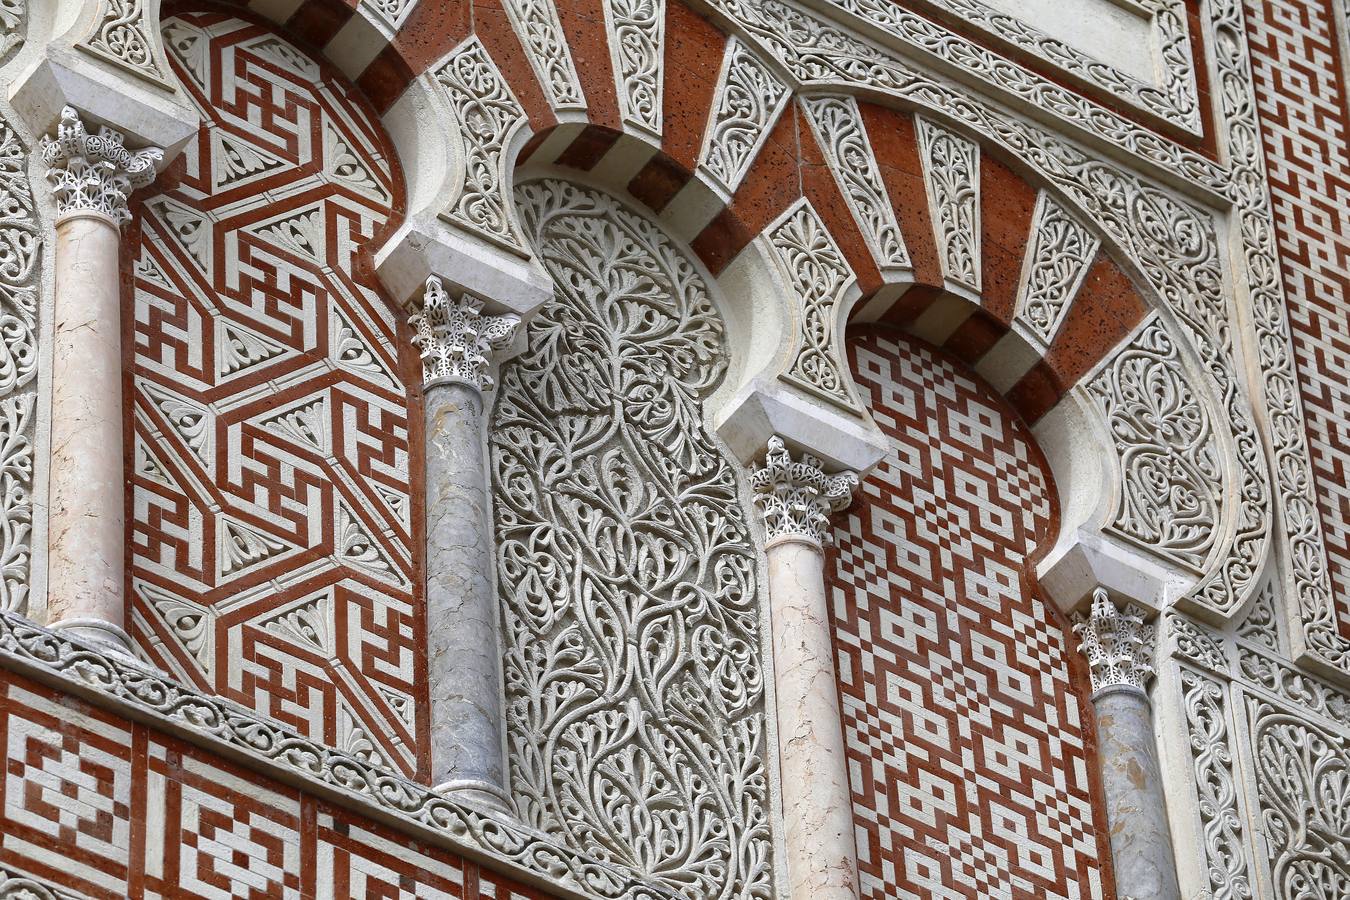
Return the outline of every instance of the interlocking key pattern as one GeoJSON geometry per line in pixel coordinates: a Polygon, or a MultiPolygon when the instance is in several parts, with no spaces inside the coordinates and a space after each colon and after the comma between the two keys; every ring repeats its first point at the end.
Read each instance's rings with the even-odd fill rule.
{"type": "Polygon", "coordinates": [[[862,486],[855,506],[836,517],[834,563],[830,583],[843,716],[853,793],[863,897],[872,900],[907,898],[1085,898],[1102,896],[1101,860],[1109,853],[1100,811],[1093,807],[1084,726],[1089,711],[1080,672],[1070,679],[1066,627],[1029,589],[1026,573],[1028,556],[1050,535],[1055,513],[1050,472],[1024,425],[992,390],[923,344],[879,331],[850,337],[851,363],[866,405],[890,440],[890,453],[862,486]]]}
{"type": "Polygon", "coordinates": [[[1347,131],[1347,97],[1338,50],[1333,0],[1246,2],[1247,29],[1279,251],[1330,570],[1342,633],[1350,638],[1350,424],[1350,310],[1345,302],[1350,283],[1350,241],[1345,212],[1350,200],[1350,137],[1347,131]]]}
{"type": "Polygon", "coordinates": [[[187,681],[276,718],[314,738],[411,775],[419,770],[415,647],[420,644],[412,561],[408,404],[394,312],[380,296],[364,255],[403,200],[390,149],[376,121],[337,74],[264,27],[219,13],[196,13],[167,20],[164,27],[170,62],[201,114],[204,125],[171,171],[144,200],[129,240],[134,311],[134,354],[127,456],[132,505],[131,629],[140,647],[155,664],[187,681]]]}

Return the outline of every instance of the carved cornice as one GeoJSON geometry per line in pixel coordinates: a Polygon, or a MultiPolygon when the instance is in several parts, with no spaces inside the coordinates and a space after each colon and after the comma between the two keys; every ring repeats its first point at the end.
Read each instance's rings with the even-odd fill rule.
{"type": "Polygon", "coordinates": [[[749,479],[754,490],[754,499],[764,518],[767,540],[772,541],[779,538],[798,538],[824,545],[828,538],[829,514],[848,506],[859,483],[858,475],[850,471],[828,476],[823,470],[821,460],[809,454],[803,454],[798,461],[793,460],[780,437],[769,438],[764,466],[753,471],[749,479]]]}
{"type": "Polygon", "coordinates": [[[504,816],[473,807],[350,754],[310,740],[284,726],[222,698],[199,693],[142,664],[108,654],[92,644],[51,631],[13,613],[0,611],[0,666],[35,678],[133,719],[143,721],[205,747],[245,761],[251,767],[313,791],[378,819],[393,819],[412,832],[445,843],[462,852],[486,857],[529,878],[550,884],[549,891],[569,897],[624,900],[675,900],[675,894],[557,843],[545,835],[504,816]]]}
{"type": "Polygon", "coordinates": [[[67,106],[63,108],[56,136],[42,139],[40,150],[48,169],[47,176],[52,185],[59,218],[81,213],[99,213],[119,225],[130,219],[128,196],[133,190],[148,185],[156,177],[155,165],[164,156],[159,148],[147,148],[133,152],[125,148],[123,134],[103,125],[96,133],[90,135],[75,108],[67,106]]]}
{"type": "Polygon", "coordinates": [[[1097,588],[1094,592],[1089,613],[1075,615],[1073,629],[1080,639],[1080,649],[1088,661],[1094,694],[1112,688],[1132,688],[1143,692],[1154,672],[1152,661],[1155,627],[1144,622],[1142,610],[1130,602],[1119,608],[1104,588],[1097,588]]]}
{"type": "Polygon", "coordinates": [[[492,380],[488,374],[492,361],[491,354],[504,348],[511,340],[520,321],[517,315],[482,316],[483,303],[466,293],[458,300],[453,300],[435,275],[427,279],[421,310],[409,320],[416,332],[412,340],[419,347],[425,389],[438,384],[453,382],[466,384],[480,391],[492,388],[492,380]]]}

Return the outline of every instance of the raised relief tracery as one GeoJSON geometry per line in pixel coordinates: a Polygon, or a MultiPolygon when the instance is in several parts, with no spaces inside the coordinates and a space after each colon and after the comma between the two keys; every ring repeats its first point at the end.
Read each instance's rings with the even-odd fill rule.
{"type": "Polygon", "coordinates": [[[529,350],[504,367],[492,420],[491,447],[499,596],[503,609],[509,765],[516,808],[523,821],[603,859],[647,875],[694,899],[769,895],[772,878],[756,559],[735,464],[702,426],[702,400],[720,381],[726,365],[722,324],[703,278],[656,227],[603,194],[555,180],[527,182],[517,189],[522,221],[559,294],[527,327],[529,350]]]}

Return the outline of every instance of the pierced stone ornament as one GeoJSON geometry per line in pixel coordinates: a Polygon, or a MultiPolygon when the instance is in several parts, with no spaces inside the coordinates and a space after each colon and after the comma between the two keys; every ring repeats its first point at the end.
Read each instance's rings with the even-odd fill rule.
{"type": "Polygon", "coordinates": [[[128,195],[134,190],[147,185],[156,177],[155,164],[164,157],[161,149],[152,147],[133,152],[125,148],[123,134],[104,125],[94,135],[88,132],[76,109],[67,105],[62,111],[55,138],[44,138],[39,148],[48,168],[47,177],[52,184],[59,217],[87,211],[101,213],[120,225],[129,220],[128,195]]]}
{"type": "Polygon", "coordinates": [[[1118,607],[1102,587],[1094,591],[1090,613],[1075,615],[1073,629],[1080,639],[1080,649],[1090,665],[1093,694],[1114,687],[1129,687],[1143,692],[1154,671],[1152,663],[1155,627],[1144,622],[1142,609],[1133,603],[1118,607]]]}
{"type": "Polygon", "coordinates": [[[803,454],[799,461],[794,461],[780,437],[774,436],[768,439],[765,464],[751,474],[750,481],[755,493],[755,502],[763,514],[768,540],[789,536],[805,538],[823,545],[829,537],[829,513],[841,510],[851,502],[852,494],[860,482],[856,473],[848,471],[828,476],[823,470],[821,460],[809,454],[803,454]]]}
{"type": "Polygon", "coordinates": [[[492,380],[488,373],[491,353],[503,349],[511,340],[520,321],[517,315],[485,316],[481,314],[483,303],[467,293],[458,301],[453,301],[437,276],[427,279],[422,310],[409,320],[417,332],[412,340],[419,347],[423,370],[424,389],[445,382],[465,383],[481,391],[492,388],[492,380]]]}

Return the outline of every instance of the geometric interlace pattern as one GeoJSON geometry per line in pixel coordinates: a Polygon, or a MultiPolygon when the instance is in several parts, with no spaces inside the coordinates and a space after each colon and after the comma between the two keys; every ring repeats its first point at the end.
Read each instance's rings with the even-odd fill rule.
{"type": "Polygon", "coordinates": [[[380,128],[338,75],[265,28],[216,12],[171,18],[164,27],[170,62],[202,116],[203,125],[173,169],[142,202],[137,226],[128,234],[133,268],[134,343],[128,471],[132,495],[131,629],[140,648],[158,667],[288,724],[309,736],[412,775],[419,769],[417,708],[422,693],[413,659],[422,626],[416,616],[410,525],[408,395],[400,366],[396,320],[360,254],[391,217],[402,196],[380,128]]]}
{"type": "Polygon", "coordinates": [[[1049,471],[1025,428],[994,393],[922,345],[890,334],[866,333],[850,342],[853,370],[872,415],[889,438],[890,452],[861,488],[859,502],[835,519],[835,565],[829,578],[863,898],[1081,898],[1101,895],[1100,861],[1108,849],[1092,804],[1084,727],[1087,703],[1070,676],[1066,632],[1057,614],[1031,593],[1026,576],[1029,555],[1050,536],[1054,515],[1049,471]]]}

